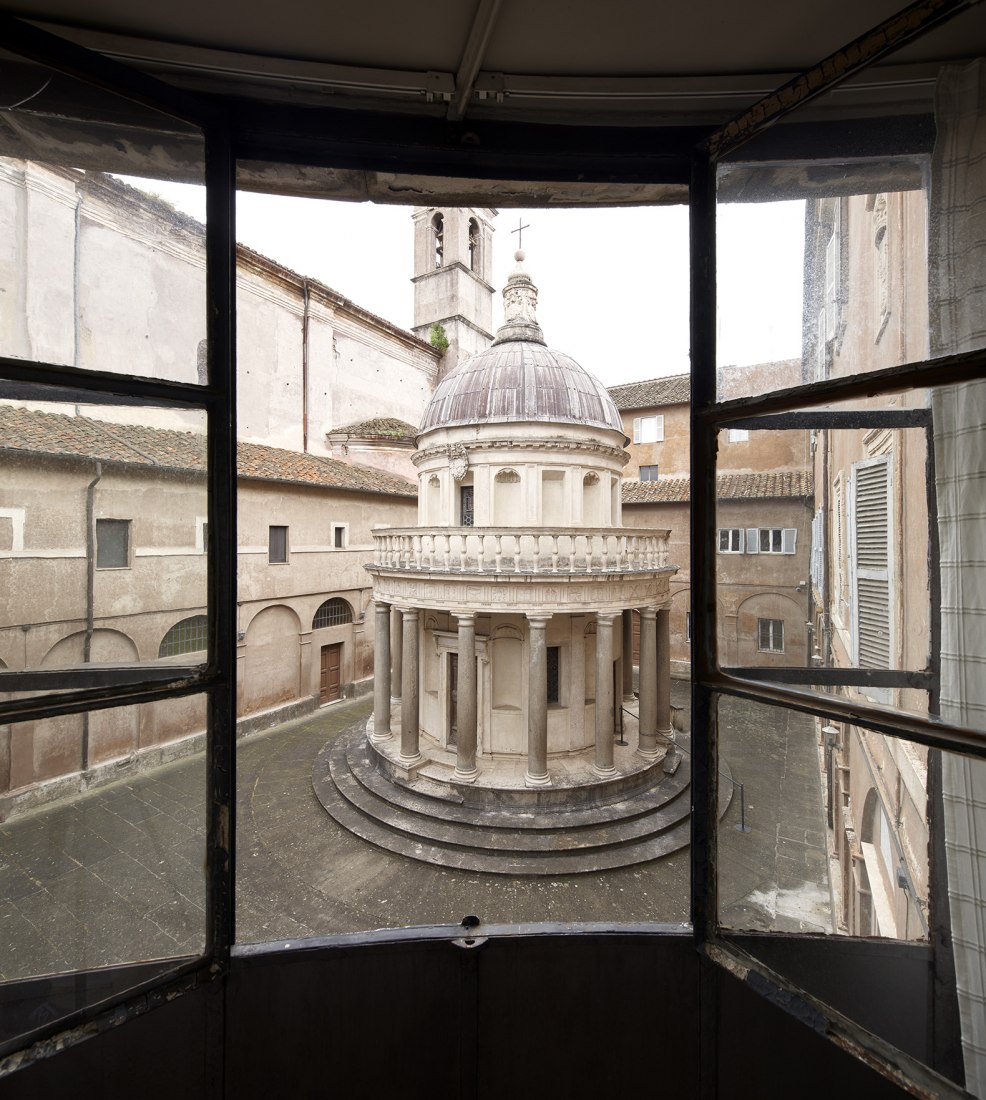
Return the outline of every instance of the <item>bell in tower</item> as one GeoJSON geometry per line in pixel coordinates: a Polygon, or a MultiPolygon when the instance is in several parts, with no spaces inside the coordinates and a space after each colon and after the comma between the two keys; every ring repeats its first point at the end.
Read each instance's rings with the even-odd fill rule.
{"type": "Polygon", "coordinates": [[[497,212],[493,208],[415,208],[413,216],[415,228],[414,271],[414,333],[426,342],[449,341],[440,369],[440,377],[444,377],[461,361],[488,348],[492,340],[492,221],[497,212]]]}

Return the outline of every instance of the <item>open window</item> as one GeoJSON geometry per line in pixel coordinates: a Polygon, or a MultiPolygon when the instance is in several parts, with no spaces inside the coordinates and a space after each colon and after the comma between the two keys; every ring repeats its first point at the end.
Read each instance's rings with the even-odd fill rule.
{"type": "MultiPolygon", "coordinates": [[[[693,311],[692,485],[695,710],[707,721],[711,748],[697,775],[707,808],[729,783],[719,768],[744,746],[762,745],[763,774],[745,784],[743,829],[709,811],[695,819],[696,930],[707,951],[773,1002],[815,1014],[833,1041],[867,1051],[890,1074],[902,1066],[909,1079],[934,1092],[978,1080],[982,1034],[967,983],[978,985],[986,944],[973,926],[985,910],[977,879],[969,862],[967,806],[957,815],[955,801],[978,797],[986,747],[979,689],[967,671],[985,656],[972,638],[979,540],[967,538],[969,513],[981,508],[986,341],[977,301],[986,269],[986,239],[971,212],[986,207],[982,175],[970,168],[985,151],[981,60],[936,67],[925,95],[895,114],[891,138],[885,104],[855,120],[850,134],[834,91],[844,56],[740,117],[709,141],[709,159],[696,173],[693,277],[717,227],[747,220],[766,264],[752,265],[746,255],[745,324],[784,327],[800,331],[796,359],[747,362],[716,349],[730,347],[740,294],[728,276],[740,258],[731,235],[718,233],[717,277],[698,277],[693,311]],[[715,596],[719,583],[738,566],[724,558],[740,541],[722,524],[737,506],[725,478],[714,476],[723,442],[769,435],[775,468],[763,483],[758,523],[748,525],[743,540],[744,581],[757,590],[755,610],[745,613],[715,596]],[[898,995],[925,1009],[906,1023],[889,995],[866,1002],[865,982],[901,978],[898,995]],[[757,653],[729,644],[734,623],[756,622],[757,653]],[[764,232],[764,212],[791,204],[788,235],[764,232]],[[822,118],[806,175],[797,153],[800,133],[822,118]],[[800,250],[801,276],[782,289],[775,281],[790,249],[800,250]],[[810,455],[804,480],[782,485],[787,454],[810,455]],[[749,873],[769,845],[786,859],[767,876],[749,873]]],[[[969,14],[930,32],[923,43],[933,57],[938,35],[958,33],[969,14]]],[[[856,58],[878,55],[880,36],[863,37],[856,58]]]]}

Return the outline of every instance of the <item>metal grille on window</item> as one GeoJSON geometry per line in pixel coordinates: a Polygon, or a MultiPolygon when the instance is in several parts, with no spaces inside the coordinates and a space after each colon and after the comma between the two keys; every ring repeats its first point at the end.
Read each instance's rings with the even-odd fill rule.
{"type": "Polygon", "coordinates": [[[203,614],[182,620],[174,625],[163,638],[159,650],[159,657],[167,657],[206,649],[208,644],[208,618],[203,614]]]}
{"type": "Polygon", "coordinates": [[[347,602],[340,598],[333,598],[324,602],[315,613],[312,624],[312,629],[321,629],[327,627],[347,624],[353,621],[352,610],[347,602]]]}

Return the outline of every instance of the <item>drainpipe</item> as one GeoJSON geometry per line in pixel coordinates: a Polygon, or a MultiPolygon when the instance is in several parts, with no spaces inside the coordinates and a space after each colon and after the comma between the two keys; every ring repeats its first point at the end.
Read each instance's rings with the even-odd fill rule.
{"type": "Polygon", "coordinates": [[[303,281],[302,355],[303,439],[303,452],[308,454],[309,426],[309,333],[310,311],[310,288],[309,281],[306,277],[303,281]]]}
{"type": "MultiPolygon", "coordinates": [[[[95,562],[95,524],[94,511],[95,489],[101,478],[101,463],[97,461],[93,480],[88,484],[86,494],[86,613],[83,649],[83,663],[91,662],[92,642],[94,630],[94,584],[95,562]]],[[[82,716],[83,725],[82,736],[82,770],[87,772],[89,765],[89,714],[87,710],[82,716]]]]}

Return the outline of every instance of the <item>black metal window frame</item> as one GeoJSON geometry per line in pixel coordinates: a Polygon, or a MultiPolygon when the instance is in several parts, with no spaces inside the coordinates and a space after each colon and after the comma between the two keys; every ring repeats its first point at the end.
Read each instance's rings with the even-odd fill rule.
{"type": "Polygon", "coordinates": [[[194,615],[181,620],[173,625],[164,637],[159,647],[159,658],[169,657],[191,652],[199,652],[208,648],[208,615],[194,615]]]}
{"type": "Polygon", "coordinates": [[[236,576],[235,331],[234,160],[225,110],[14,18],[0,14],[0,33],[6,50],[100,90],[198,129],[203,138],[206,193],[206,249],[207,383],[188,384],[0,356],[0,376],[8,383],[60,401],[149,405],[181,411],[204,410],[207,424],[208,498],[206,544],[209,562],[207,604],[207,664],[85,666],[63,670],[0,671],[0,724],[24,722],[192,695],[206,695],[209,701],[206,743],[206,920],[204,953],[171,959],[156,976],[100,1002],[82,1006],[0,1046],[0,1075],[145,1011],[226,971],[233,939],[233,838],[232,793],[235,788],[235,591],[227,579],[236,576]],[[64,1038],[53,1044],[44,1041],[60,1033],[64,1038]]]}
{"type": "MultiPolygon", "coordinates": [[[[1,1056],[87,1021],[90,1035],[228,971],[234,936],[235,647],[236,505],[235,237],[234,216],[235,154],[256,154],[258,138],[252,134],[235,148],[224,107],[183,92],[10,17],[0,16],[5,49],[198,126],[205,138],[208,384],[166,382],[0,357],[0,376],[12,382],[46,386],[66,399],[90,399],[106,394],[180,409],[205,408],[208,426],[209,645],[207,666],[97,668],[0,674],[0,692],[20,693],[19,699],[0,702],[0,724],[203,693],[209,696],[207,747],[207,934],[204,954],[177,963],[167,977],[49,1024],[0,1052],[1,1056]]],[[[720,668],[716,651],[715,438],[721,427],[761,427],[761,417],[780,417],[833,400],[932,384],[941,385],[986,377],[986,352],[977,352],[783,390],[758,399],[717,401],[715,365],[715,231],[716,167],[721,159],[779,119],[969,5],[970,0],[921,0],[749,109],[700,144],[692,156],[690,186],[692,402],[691,417],[692,526],[691,530],[693,727],[698,732],[693,755],[692,922],[696,948],[796,1014],[810,1012],[831,1039],[874,1064],[940,1088],[949,1084],[908,1056],[861,1030],[730,942],[718,927],[716,881],[717,797],[716,698],[731,695],[843,721],[863,722],[875,731],[986,758],[986,734],[911,714],[888,717],[885,708],[845,705],[834,695],[825,702],[780,682],[775,669],[769,683],[757,679],[758,670],[720,668]]],[[[433,154],[431,165],[436,174],[454,175],[461,164],[433,154]]],[[[674,175],[681,155],[672,152],[662,170],[674,175]]],[[[39,1044],[37,1058],[57,1051],[59,1044],[39,1044]]],[[[350,152],[349,163],[381,154],[350,152]]],[[[417,149],[410,158],[419,167],[428,155],[417,149]]],[[[536,161],[529,173],[534,180],[544,165],[536,161]]],[[[591,178],[613,179],[600,168],[591,178]]],[[[327,158],[339,147],[327,142],[327,158]]]]}
{"type": "MultiPolygon", "coordinates": [[[[924,427],[927,433],[929,504],[933,505],[934,466],[930,419],[926,410],[859,413],[823,411],[819,407],[847,400],[986,378],[986,351],[978,351],[798,385],[764,395],[720,400],[716,388],[716,216],[718,164],[780,120],[972,5],[968,0],[919,0],[758,102],[700,144],[694,154],[690,200],[690,250],[692,389],[690,456],[692,485],[691,558],[693,613],[692,656],[692,730],[705,731],[704,749],[693,756],[692,917],[696,945],[702,953],[790,1014],[813,1021],[818,1032],[895,1081],[907,1080],[929,1094],[962,1096],[965,1091],[918,1060],[855,1023],[741,947],[719,923],[718,886],[718,698],[732,697],[863,727],[891,737],[911,740],[930,748],[986,758],[986,733],[944,721],[937,717],[939,621],[931,615],[931,662],[925,671],[834,669],[763,669],[722,667],[718,657],[716,452],[718,432],[733,427],[859,427],[868,418],[872,426],[883,417],[899,427],[924,427]],[[803,690],[805,686],[864,685],[922,688],[929,692],[929,717],[803,690]]],[[[942,825],[934,807],[940,800],[940,757],[933,751],[929,761],[929,793],[933,833],[942,825]]],[[[929,507],[930,561],[938,561],[934,506],[929,507]]],[[[937,580],[932,576],[932,604],[937,608],[937,580]]]]}

